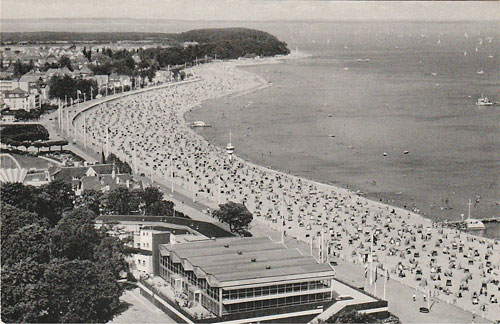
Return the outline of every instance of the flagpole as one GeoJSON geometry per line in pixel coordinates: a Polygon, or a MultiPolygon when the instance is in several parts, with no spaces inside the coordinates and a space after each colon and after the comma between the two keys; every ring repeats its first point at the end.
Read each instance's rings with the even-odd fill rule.
{"type": "Polygon", "coordinates": [[[386,288],[389,275],[389,272],[387,267],[386,258],[386,256],[388,255],[384,254],[384,264],[385,274],[384,283],[383,298],[385,301],[386,297],[386,288]]]}
{"type": "Polygon", "coordinates": [[[61,132],[61,110],[62,112],[61,107],[61,102],[59,98],[58,101],[58,119],[59,129],[61,132]]]}
{"type": "Polygon", "coordinates": [[[173,156],[169,155],[170,165],[171,184],[171,193],[175,192],[174,191],[174,179],[173,174],[174,174],[173,170],[173,166],[172,157],[173,156]]]}
{"type": "Polygon", "coordinates": [[[106,159],[109,155],[109,129],[106,125],[106,159]]]}
{"type": "Polygon", "coordinates": [[[218,178],[218,205],[222,204],[221,203],[221,180],[222,182],[220,175],[218,178]]]}
{"type": "Polygon", "coordinates": [[[83,131],[84,137],[84,145],[85,149],[87,147],[86,134],[86,118],[85,114],[83,114],[84,122],[84,127],[83,131]]]}
{"type": "Polygon", "coordinates": [[[371,234],[370,251],[370,285],[374,284],[373,283],[373,233],[371,234]]]}
{"type": "Polygon", "coordinates": [[[386,300],[386,289],[388,278],[388,270],[386,269],[384,284],[383,297],[384,300],[386,300]]]}
{"type": "Polygon", "coordinates": [[[310,248],[311,256],[313,256],[313,237],[311,234],[310,239],[310,248]]]}
{"type": "Polygon", "coordinates": [[[284,243],[284,199],[282,195],[281,208],[281,226],[281,243],[284,243]]]}
{"type": "Polygon", "coordinates": [[[67,122],[66,132],[69,138],[70,135],[69,122],[69,112],[67,108],[66,110],[66,124],[67,122]]]}

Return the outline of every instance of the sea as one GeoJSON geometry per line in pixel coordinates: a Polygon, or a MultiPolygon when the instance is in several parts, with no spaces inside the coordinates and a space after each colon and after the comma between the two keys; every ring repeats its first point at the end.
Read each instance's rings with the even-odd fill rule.
{"type": "MultiPolygon", "coordinates": [[[[33,31],[38,30],[179,32],[197,28],[230,27],[248,27],[267,31],[287,43],[290,50],[310,54],[307,58],[285,61],[281,64],[249,66],[243,69],[263,76],[270,84],[267,88],[244,95],[211,100],[185,114],[188,121],[203,121],[212,127],[196,129],[198,133],[214,144],[226,146],[231,132],[237,155],[253,162],[321,182],[349,188],[372,199],[413,210],[436,221],[457,220],[470,216],[474,218],[500,218],[500,106],[476,106],[477,99],[484,96],[495,102],[500,102],[500,22],[375,21],[367,22],[352,21],[248,22],[221,21],[217,22],[115,20],[111,23],[104,20],[66,22],[59,20],[11,21],[3,24],[4,31],[33,31]]],[[[500,222],[488,222],[486,230],[475,233],[486,237],[500,239],[500,222]]]]}

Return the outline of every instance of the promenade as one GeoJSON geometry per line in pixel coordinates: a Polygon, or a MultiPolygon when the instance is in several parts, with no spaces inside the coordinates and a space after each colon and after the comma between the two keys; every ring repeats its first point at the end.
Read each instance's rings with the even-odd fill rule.
{"type": "MultiPolygon", "coordinates": [[[[472,320],[472,311],[477,315],[476,322],[483,317],[492,321],[500,318],[500,306],[495,301],[499,296],[500,247],[498,242],[435,226],[431,221],[411,212],[369,200],[345,189],[329,186],[275,171],[243,161],[236,156],[230,159],[222,149],[210,144],[190,129],[183,118],[184,113],[208,99],[254,90],[262,86],[265,80],[235,67],[243,62],[220,62],[194,67],[195,74],[203,77],[198,81],[140,93],[104,102],[82,114],[75,113],[74,123],[77,127],[77,142],[83,138],[79,129],[85,125],[88,137],[87,150],[111,152],[131,164],[136,174],[141,174],[168,187],[172,184],[181,191],[186,199],[211,207],[229,201],[243,202],[254,215],[256,225],[251,229],[255,236],[265,235],[265,229],[271,228],[278,233],[285,232],[288,238],[295,237],[300,244],[311,244],[316,254],[320,245],[330,256],[363,271],[366,263],[372,276],[389,272],[393,284],[402,292],[400,298],[391,292],[385,297],[397,305],[415,305],[410,297],[416,290],[418,296],[429,294],[439,307],[439,315],[433,307],[430,314],[416,318],[414,322],[442,322],[443,314],[462,314],[455,321],[466,323],[472,320]]],[[[397,315],[402,317],[406,314],[404,309],[391,309],[397,315]]]]}

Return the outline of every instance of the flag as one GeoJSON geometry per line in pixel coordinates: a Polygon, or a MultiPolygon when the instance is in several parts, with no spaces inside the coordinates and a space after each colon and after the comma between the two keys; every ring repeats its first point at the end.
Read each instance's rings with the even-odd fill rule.
{"type": "Polygon", "coordinates": [[[375,277],[374,282],[377,282],[378,272],[378,265],[375,270],[375,277]]]}
{"type": "Polygon", "coordinates": [[[364,273],[366,279],[368,275],[368,264],[365,264],[365,270],[364,273]]]}

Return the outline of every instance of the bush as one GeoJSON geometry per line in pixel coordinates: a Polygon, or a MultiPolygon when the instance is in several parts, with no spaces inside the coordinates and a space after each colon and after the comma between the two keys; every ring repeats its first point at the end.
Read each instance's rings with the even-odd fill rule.
{"type": "Polygon", "coordinates": [[[45,141],[49,139],[49,134],[47,130],[42,125],[36,124],[20,124],[18,125],[4,125],[1,130],[2,135],[0,139],[2,143],[8,144],[10,141],[15,142],[19,142],[28,141],[33,142],[39,140],[45,141]]]}

